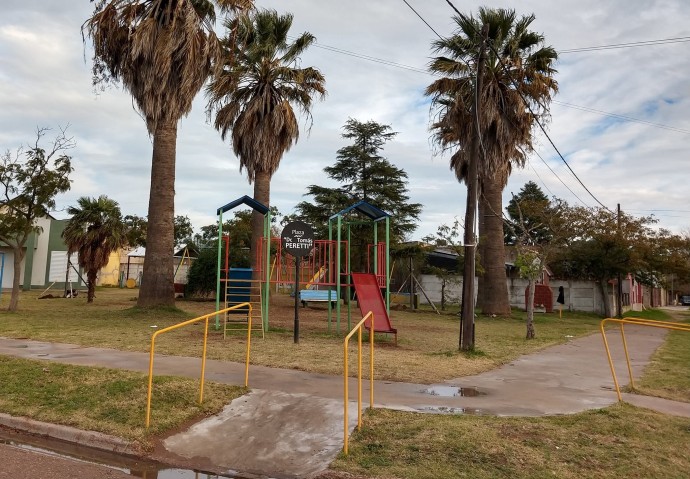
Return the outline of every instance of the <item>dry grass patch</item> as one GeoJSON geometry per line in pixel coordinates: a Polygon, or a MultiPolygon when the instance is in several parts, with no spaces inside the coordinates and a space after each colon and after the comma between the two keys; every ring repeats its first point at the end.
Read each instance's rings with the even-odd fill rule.
{"type": "Polygon", "coordinates": [[[690,444],[690,419],[671,417],[626,405],[617,405],[609,408],[568,416],[529,418],[504,418],[481,416],[434,415],[377,410],[368,413],[362,431],[354,434],[350,446],[350,456],[341,455],[330,467],[336,471],[376,478],[390,477],[415,479],[458,478],[533,478],[556,477],[565,479],[587,477],[612,478],[686,477],[690,466],[690,457],[683,445],[690,444]]]}
{"type": "MultiPolygon", "coordinates": [[[[599,320],[595,315],[566,313],[562,320],[555,314],[540,314],[535,319],[537,338],[528,342],[525,338],[524,312],[514,312],[514,318],[477,318],[476,333],[477,350],[471,354],[458,353],[459,317],[454,314],[437,315],[432,312],[392,311],[392,322],[399,332],[399,346],[394,346],[390,337],[377,338],[377,378],[390,380],[429,383],[483,372],[510,361],[519,356],[596,331],[599,320]]],[[[15,314],[0,312],[0,336],[41,340],[136,351],[148,351],[153,326],[160,328],[215,311],[213,302],[177,301],[178,309],[139,310],[133,307],[136,291],[110,288],[98,289],[95,302],[89,306],[84,298],[37,300],[38,292],[22,293],[19,312],[15,314]]],[[[270,331],[263,340],[252,341],[252,364],[331,374],[342,373],[342,339],[347,327],[347,315],[342,314],[340,335],[336,331],[335,318],[329,332],[326,306],[300,308],[301,339],[297,346],[293,342],[294,299],[285,295],[273,295],[270,313],[270,331]]],[[[200,356],[203,325],[196,325],[162,336],[157,342],[157,353],[188,356],[200,356]]],[[[245,338],[238,333],[223,341],[222,332],[212,328],[209,338],[209,358],[243,362],[245,338]]],[[[353,307],[352,324],[357,322],[359,314],[357,308],[353,307]]]]}

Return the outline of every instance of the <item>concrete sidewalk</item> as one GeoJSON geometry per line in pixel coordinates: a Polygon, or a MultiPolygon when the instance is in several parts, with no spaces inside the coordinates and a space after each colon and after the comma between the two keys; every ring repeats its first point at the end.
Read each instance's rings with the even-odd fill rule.
{"type": "MultiPolygon", "coordinates": [[[[243,471],[266,477],[306,477],[326,468],[342,447],[343,423],[343,381],[341,377],[256,366],[251,366],[249,380],[252,393],[234,401],[220,414],[166,440],[164,445],[169,451],[189,459],[213,463],[219,472],[243,471]]],[[[614,404],[617,400],[601,337],[595,334],[522,357],[493,371],[473,376],[463,377],[432,385],[375,381],[375,406],[423,412],[532,416],[573,413],[614,404]]],[[[148,372],[148,353],[129,352],[23,340],[0,339],[0,354],[72,364],[118,368],[148,372]]],[[[628,325],[626,333],[634,375],[638,376],[654,351],[663,341],[665,331],[628,325]]],[[[200,360],[196,358],[156,356],[154,373],[194,377],[199,377],[200,360]]],[[[245,367],[241,364],[208,360],[206,378],[221,383],[243,384],[245,367]]],[[[690,416],[690,404],[626,394],[625,401],[667,413],[690,416]]],[[[609,337],[619,381],[623,385],[627,383],[627,373],[619,334],[611,330],[609,337]]],[[[351,430],[356,421],[356,408],[351,404],[349,425],[351,430]]],[[[354,397],[355,380],[350,379],[351,402],[354,397]]],[[[368,382],[365,382],[365,398],[368,398],[368,382]]]]}

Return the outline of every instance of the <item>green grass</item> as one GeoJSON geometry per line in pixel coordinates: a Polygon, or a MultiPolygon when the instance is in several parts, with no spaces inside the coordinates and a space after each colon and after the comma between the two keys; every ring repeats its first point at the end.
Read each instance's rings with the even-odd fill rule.
{"type": "MultiPolygon", "coordinates": [[[[671,478],[687,477],[690,466],[690,459],[686,447],[690,442],[690,419],[671,417],[623,404],[600,410],[565,416],[533,418],[507,418],[479,416],[421,414],[377,409],[367,413],[363,429],[352,436],[349,456],[340,455],[331,466],[332,470],[375,478],[392,477],[404,479],[468,478],[481,479],[497,478],[526,479],[551,477],[564,479],[590,477],[605,479],[666,477],[671,478]]],[[[327,475],[324,477],[348,477],[352,476],[327,475]]]]}
{"type": "MultiPolygon", "coordinates": [[[[679,401],[690,402],[690,331],[677,331],[671,330],[668,334],[666,341],[653,355],[650,363],[645,369],[644,374],[640,381],[636,381],[636,393],[655,396],[679,401]]],[[[652,319],[671,320],[687,322],[690,317],[690,311],[673,312],[673,317],[652,319]]]]}
{"type": "Polygon", "coordinates": [[[671,321],[672,318],[667,311],[659,309],[646,309],[642,311],[629,311],[624,313],[623,316],[625,318],[629,318],[631,317],[644,319],[660,321],[671,321]]]}
{"type": "MultiPolygon", "coordinates": [[[[394,347],[390,338],[377,338],[377,379],[429,383],[480,373],[511,361],[520,356],[596,331],[600,317],[591,314],[566,312],[560,320],[557,314],[535,314],[536,339],[525,340],[526,313],[514,310],[511,318],[476,317],[476,354],[458,353],[459,317],[454,314],[438,315],[432,312],[392,311],[392,324],[398,329],[398,347],[394,347]]],[[[132,351],[149,351],[152,331],[214,311],[214,303],[178,301],[178,309],[142,310],[134,307],[136,291],[103,287],[98,290],[94,304],[86,304],[85,298],[37,300],[37,291],[22,293],[19,313],[0,312],[0,336],[76,344],[132,351]]],[[[272,295],[270,330],[265,339],[252,341],[252,364],[330,374],[341,374],[343,367],[342,346],[343,334],[347,329],[347,318],[343,315],[340,335],[335,332],[335,320],[329,332],[326,309],[300,308],[300,344],[293,344],[294,299],[284,295],[272,295]]],[[[194,325],[159,337],[156,344],[157,353],[187,356],[200,356],[203,325],[194,325]]],[[[212,328],[209,337],[208,358],[244,362],[245,340],[243,335],[235,334],[223,341],[222,332],[212,328]]],[[[359,313],[355,306],[353,313],[353,325],[359,313]]]]}
{"type": "Polygon", "coordinates": [[[221,410],[223,406],[246,392],[245,388],[209,382],[205,384],[203,404],[199,405],[199,380],[165,376],[154,377],[152,400],[151,426],[147,434],[144,425],[148,375],[111,369],[67,365],[43,361],[0,357],[0,410],[13,416],[23,416],[42,421],[110,434],[134,441],[146,448],[149,435],[157,435],[178,427],[189,420],[213,414],[221,410]]]}

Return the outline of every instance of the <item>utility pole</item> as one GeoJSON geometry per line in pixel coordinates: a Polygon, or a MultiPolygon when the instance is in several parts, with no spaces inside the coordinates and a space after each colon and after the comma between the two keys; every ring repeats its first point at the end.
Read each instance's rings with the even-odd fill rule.
{"type": "MultiPolygon", "coordinates": [[[[622,305],[622,278],[619,270],[617,278],[617,318],[623,318],[622,305]]],[[[620,202],[617,205],[617,233],[619,244],[620,247],[621,237],[621,211],[620,202]]]]}
{"type": "Polygon", "coordinates": [[[480,152],[481,133],[479,121],[480,115],[480,98],[482,87],[482,77],[486,55],[485,49],[488,32],[488,24],[484,24],[482,28],[480,48],[477,66],[477,75],[475,85],[474,117],[477,131],[472,142],[472,152],[469,163],[467,182],[467,200],[465,220],[464,243],[464,264],[461,321],[459,344],[459,349],[467,351],[474,348],[475,271],[476,242],[475,225],[478,191],[478,164],[480,152]]]}

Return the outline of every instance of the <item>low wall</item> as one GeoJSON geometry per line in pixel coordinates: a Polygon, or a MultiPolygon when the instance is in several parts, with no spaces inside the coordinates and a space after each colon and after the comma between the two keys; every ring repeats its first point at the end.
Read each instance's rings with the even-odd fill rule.
{"type": "MultiPolygon", "coordinates": [[[[553,306],[557,307],[556,300],[558,296],[559,286],[564,286],[564,309],[604,314],[604,299],[596,282],[592,281],[566,281],[552,280],[549,285],[553,295],[553,306]]],[[[511,306],[525,309],[525,291],[529,282],[525,279],[506,279],[511,306]]],[[[434,275],[420,275],[418,279],[430,299],[435,303],[441,303],[441,280],[434,275]]],[[[450,304],[459,304],[462,296],[462,279],[459,275],[456,280],[446,283],[447,299],[450,304]]],[[[613,293],[609,287],[609,296],[613,293]]],[[[422,295],[419,301],[425,301],[422,295]]]]}

